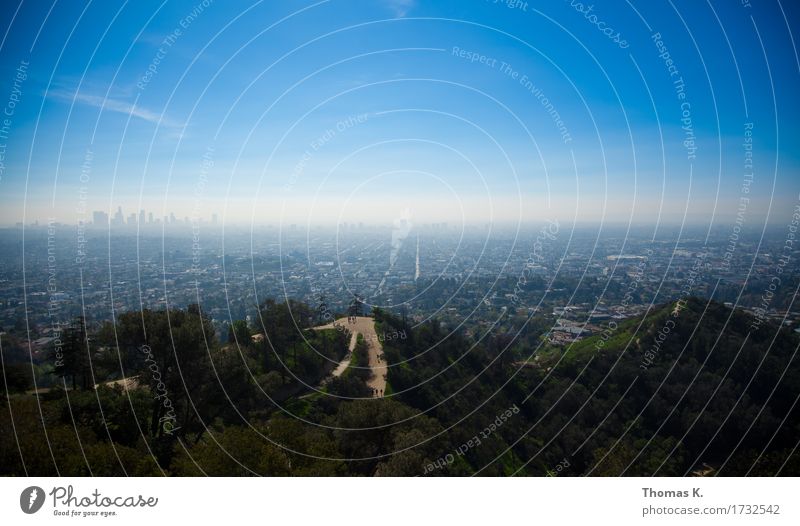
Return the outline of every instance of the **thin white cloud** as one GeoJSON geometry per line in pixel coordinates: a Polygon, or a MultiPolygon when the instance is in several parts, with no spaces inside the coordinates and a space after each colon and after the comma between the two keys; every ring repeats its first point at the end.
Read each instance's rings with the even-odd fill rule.
{"type": "Polygon", "coordinates": [[[165,34],[157,33],[143,33],[136,42],[149,45],[154,47],[158,47],[163,43],[166,36],[165,34]]]}
{"type": "Polygon", "coordinates": [[[185,125],[170,118],[163,114],[152,111],[140,106],[132,104],[128,102],[99,96],[82,93],[77,93],[59,90],[53,90],[48,93],[48,96],[62,101],[75,102],[104,110],[133,116],[134,117],[169,128],[183,128],[185,125]]]}
{"type": "Polygon", "coordinates": [[[416,0],[384,0],[387,7],[394,12],[395,16],[399,18],[405,17],[410,10],[414,8],[416,4],[416,0]]]}

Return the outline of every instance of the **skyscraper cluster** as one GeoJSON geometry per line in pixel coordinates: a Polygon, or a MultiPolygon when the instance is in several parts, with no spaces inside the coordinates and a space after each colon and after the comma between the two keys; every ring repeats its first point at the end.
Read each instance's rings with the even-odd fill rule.
{"type": "MultiPolygon", "coordinates": [[[[92,212],[92,224],[95,226],[135,226],[163,224],[169,224],[190,225],[194,222],[203,223],[205,220],[201,218],[193,218],[185,217],[182,219],[178,219],[173,212],[160,218],[154,216],[153,212],[147,212],[142,208],[138,214],[134,213],[130,213],[126,219],[121,206],[118,206],[116,212],[111,216],[106,212],[97,210],[92,212]]],[[[212,216],[211,223],[215,225],[218,223],[218,217],[215,212],[212,216]]]]}

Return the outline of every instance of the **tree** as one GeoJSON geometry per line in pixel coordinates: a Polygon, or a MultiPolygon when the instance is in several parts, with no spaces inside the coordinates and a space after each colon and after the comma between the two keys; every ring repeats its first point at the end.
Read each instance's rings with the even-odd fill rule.
{"type": "Polygon", "coordinates": [[[60,337],[56,339],[51,355],[54,365],[54,374],[64,379],[70,378],[73,391],[79,384],[82,389],[88,389],[93,386],[92,380],[89,342],[84,319],[79,317],[62,330],[60,337]]]}
{"type": "Polygon", "coordinates": [[[307,305],[290,299],[285,303],[278,303],[272,299],[266,299],[259,308],[259,320],[266,335],[267,342],[267,353],[264,357],[264,368],[269,368],[270,363],[269,354],[274,354],[279,362],[277,366],[285,381],[287,369],[290,365],[288,361],[289,352],[291,352],[293,365],[297,363],[297,346],[303,344],[304,340],[303,329],[307,328],[310,324],[309,320],[313,320],[312,311],[307,305]]]}
{"type": "Polygon", "coordinates": [[[245,320],[235,320],[228,329],[228,343],[238,343],[239,346],[248,346],[251,342],[251,336],[250,331],[245,320]]]}
{"type": "Polygon", "coordinates": [[[214,432],[212,436],[207,436],[187,451],[182,447],[176,445],[177,457],[174,463],[174,469],[177,475],[192,476],[206,475],[211,476],[285,476],[290,474],[290,463],[286,454],[264,437],[263,433],[245,427],[230,427],[218,432],[214,432]]]}
{"type": "Polygon", "coordinates": [[[129,355],[128,362],[136,364],[136,371],[142,384],[150,387],[153,396],[150,432],[153,437],[183,435],[194,432],[201,436],[205,428],[200,419],[216,394],[213,389],[213,372],[209,358],[210,350],[218,347],[212,322],[197,305],[190,305],[187,310],[153,311],[148,310],[120,315],[117,332],[120,343],[120,351],[129,355]]]}
{"type": "Polygon", "coordinates": [[[358,294],[354,294],[353,298],[350,303],[348,309],[348,314],[351,316],[362,316],[364,311],[364,304],[362,298],[358,294]]]}
{"type": "Polygon", "coordinates": [[[0,385],[0,400],[11,394],[25,392],[33,387],[31,366],[29,364],[19,363],[8,364],[0,363],[0,378],[2,378],[0,385]]]}

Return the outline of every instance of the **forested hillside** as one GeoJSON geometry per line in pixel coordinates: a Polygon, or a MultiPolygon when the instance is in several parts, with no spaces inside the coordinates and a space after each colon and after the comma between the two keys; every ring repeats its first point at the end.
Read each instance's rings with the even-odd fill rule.
{"type": "MultiPolygon", "coordinates": [[[[311,330],[314,315],[306,305],[264,302],[254,324],[234,323],[229,334],[219,337],[200,308],[124,314],[113,324],[88,329],[78,320],[64,334],[61,355],[42,357],[32,366],[22,340],[13,334],[2,335],[4,400],[0,416],[0,474],[5,475],[471,475],[687,475],[697,470],[720,475],[799,475],[800,465],[794,453],[800,431],[796,401],[800,390],[800,369],[795,358],[799,337],[789,330],[765,325],[751,332],[747,314],[692,298],[662,306],[642,317],[612,324],[599,334],[567,347],[550,347],[545,337],[516,340],[512,334],[466,335],[450,331],[434,320],[415,327],[402,317],[379,310],[373,312],[378,333],[408,335],[383,342],[384,358],[389,364],[385,398],[370,398],[363,373],[355,369],[327,382],[331,369],[346,355],[350,335],[345,329],[311,330]],[[50,376],[54,387],[33,392],[31,373],[50,376]]],[[[359,340],[351,364],[364,363],[363,341],[359,340]]]]}

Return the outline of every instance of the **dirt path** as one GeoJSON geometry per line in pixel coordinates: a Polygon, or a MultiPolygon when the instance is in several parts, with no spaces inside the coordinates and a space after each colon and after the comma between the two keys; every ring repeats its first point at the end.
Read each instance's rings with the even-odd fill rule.
{"type": "MultiPolygon", "coordinates": [[[[338,319],[333,323],[313,328],[318,330],[325,329],[334,329],[338,326],[342,326],[352,333],[349,348],[351,353],[355,347],[358,333],[363,335],[368,347],[369,366],[372,374],[367,384],[373,391],[375,397],[382,397],[385,391],[387,370],[386,363],[380,357],[382,353],[382,347],[375,330],[374,320],[370,317],[356,317],[354,322],[349,322],[347,317],[338,319]]],[[[351,358],[349,354],[346,359],[340,362],[331,375],[335,377],[339,376],[346,370],[350,363],[351,358]]]]}

